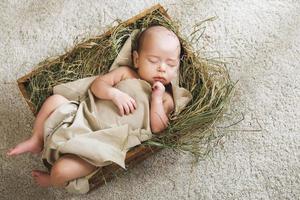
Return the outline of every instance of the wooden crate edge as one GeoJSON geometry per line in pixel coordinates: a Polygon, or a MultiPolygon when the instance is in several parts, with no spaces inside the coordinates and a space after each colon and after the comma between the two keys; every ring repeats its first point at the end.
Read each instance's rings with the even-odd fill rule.
{"type": "Polygon", "coordinates": [[[18,84],[19,91],[27,104],[32,112],[33,113],[35,113],[35,109],[34,105],[28,100],[30,99],[26,90],[25,85],[24,85],[27,79],[18,79],[17,82],[17,86],[18,84]]]}
{"type": "MultiPolygon", "coordinates": [[[[125,170],[116,164],[113,164],[106,166],[99,170],[89,181],[90,188],[90,192],[105,184],[110,181],[115,177],[125,172],[125,170]]],[[[127,151],[126,160],[126,166],[127,170],[133,169],[136,165],[142,162],[148,158],[149,157],[161,150],[162,149],[157,147],[143,146],[137,146],[132,150],[128,152],[127,151]]]]}

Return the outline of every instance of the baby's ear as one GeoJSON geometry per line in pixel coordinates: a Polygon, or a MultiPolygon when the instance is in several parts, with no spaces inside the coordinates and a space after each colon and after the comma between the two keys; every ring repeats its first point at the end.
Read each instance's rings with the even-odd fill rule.
{"type": "Polygon", "coordinates": [[[134,68],[138,68],[138,62],[139,56],[137,51],[135,49],[133,52],[133,62],[134,68]]]}

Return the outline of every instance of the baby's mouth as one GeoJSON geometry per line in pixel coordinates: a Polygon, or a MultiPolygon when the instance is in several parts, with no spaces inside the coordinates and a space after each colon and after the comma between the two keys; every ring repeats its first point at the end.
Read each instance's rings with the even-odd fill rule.
{"type": "Polygon", "coordinates": [[[166,79],[162,77],[154,77],[153,79],[154,81],[158,81],[162,83],[165,83],[166,81],[166,79]]]}

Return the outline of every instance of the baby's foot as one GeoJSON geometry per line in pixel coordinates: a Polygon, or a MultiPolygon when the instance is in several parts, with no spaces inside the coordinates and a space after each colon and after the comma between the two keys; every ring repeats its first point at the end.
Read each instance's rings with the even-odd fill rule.
{"type": "Polygon", "coordinates": [[[35,138],[31,137],[31,138],[20,143],[16,146],[8,151],[7,154],[8,156],[12,156],[17,155],[28,152],[35,153],[39,153],[41,152],[43,147],[43,143],[37,138],[35,138]]]}
{"type": "Polygon", "coordinates": [[[36,183],[37,184],[41,187],[49,187],[51,186],[50,177],[49,173],[43,171],[37,170],[33,170],[32,172],[32,176],[34,179],[36,183]]]}

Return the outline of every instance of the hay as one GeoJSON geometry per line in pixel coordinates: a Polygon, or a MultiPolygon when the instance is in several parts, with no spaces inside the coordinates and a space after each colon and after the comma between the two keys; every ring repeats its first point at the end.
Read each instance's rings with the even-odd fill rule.
{"type": "Polygon", "coordinates": [[[25,83],[25,88],[30,97],[29,101],[34,105],[37,113],[46,98],[51,95],[53,86],[60,84],[90,76],[107,73],[110,67],[124,43],[134,29],[142,29],[154,24],[162,25],[174,31],[178,36],[181,42],[183,50],[183,55],[181,61],[179,85],[189,90],[192,94],[193,98],[186,108],[178,115],[171,116],[170,123],[164,133],[144,143],[144,144],[190,152],[198,157],[205,156],[210,149],[209,147],[210,141],[216,138],[214,131],[211,131],[214,122],[221,116],[229,102],[234,86],[227,71],[224,63],[210,60],[204,58],[193,50],[189,42],[199,40],[205,28],[201,27],[203,23],[213,19],[204,20],[195,30],[190,36],[190,40],[186,39],[180,34],[178,25],[167,18],[157,10],[156,10],[130,25],[126,26],[122,23],[114,27],[111,35],[104,35],[89,39],[84,42],[76,44],[72,50],[61,56],[49,59],[39,64],[38,66],[40,70],[25,83]]]}

